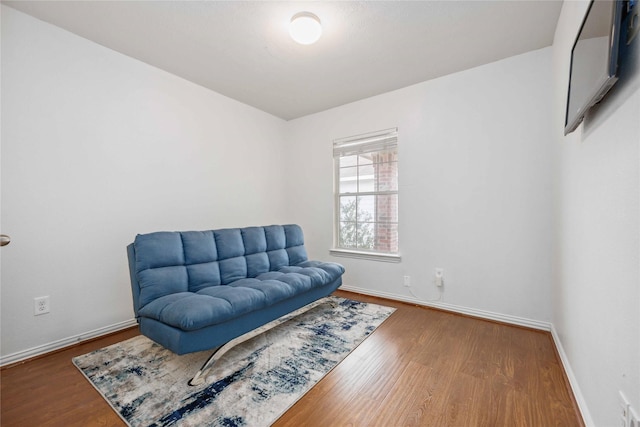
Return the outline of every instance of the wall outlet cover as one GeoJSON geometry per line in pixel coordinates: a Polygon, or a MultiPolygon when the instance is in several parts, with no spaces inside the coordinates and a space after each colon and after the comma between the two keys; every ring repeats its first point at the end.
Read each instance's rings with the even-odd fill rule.
{"type": "Polygon", "coordinates": [[[49,296],[44,296],[42,297],[38,297],[34,298],[34,315],[36,316],[48,313],[50,312],[50,305],[49,296]]]}

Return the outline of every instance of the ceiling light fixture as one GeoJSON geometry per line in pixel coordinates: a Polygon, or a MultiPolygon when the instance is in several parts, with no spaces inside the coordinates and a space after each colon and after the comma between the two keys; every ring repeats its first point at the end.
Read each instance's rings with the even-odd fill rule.
{"type": "Polygon", "coordinates": [[[306,45],[315,43],[320,37],[322,33],[322,28],[320,20],[317,16],[309,12],[301,12],[294,15],[291,19],[289,28],[289,32],[294,41],[301,44],[306,45]]]}

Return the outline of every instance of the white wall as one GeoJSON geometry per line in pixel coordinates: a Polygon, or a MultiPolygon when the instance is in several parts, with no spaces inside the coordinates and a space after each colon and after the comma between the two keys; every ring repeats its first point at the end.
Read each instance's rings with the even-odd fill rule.
{"type": "Polygon", "coordinates": [[[284,207],[283,143],[284,121],[105,48],[2,5],[2,225],[2,233],[12,235],[11,245],[2,248],[1,294],[2,356],[9,355],[133,318],[125,247],[139,233],[161,230],[204,229],[283,222],[284,207]],[[50,295],[51,314],[33,317],[33,297],[50,295]]]}
{"type": "MultiPolygon", "coordinates": [[[[577,130],[566,137],[562,136],[571,49],[589,2],[564,2],[553,45],[554,105],[553,135],[554,139],[554,251],[553,322],[588,410],[586,416],[588,425],[603,426],[618,425],[618,391],[622,390],[630,400],[636,411],[640,412],[640,202],[640,78],[637,61],[632,74],[629,67],[610,93],[577,130]]],[[[639,43],[636,39],[635,49],[637,59],[639,43]]]]}
{"type": "Polygon", "coordinates": [[[304,227],[309,251],[314,257],[340,262],[346,266],[345,285],[378,294],[414,298],[408,289],[403,287],[403,275],[411,275],[413,293],[423,301],[440,297],[432,279],[435,266],[445,268],[445,286],[441,301],[448,304],[544,322],[550,321],[551,245],[551,164],[550,160],[551,50],[547,48],[363,100],[289,122],[288,175],[297,177],[288,181],[288,192],[295,202],[290,204],[290,213],[304,227]],[[402,262],[397,264],[329,256],[333,235],[332,139],[338,138],[398,126],[399,138],[400,247],[402,262]]]}

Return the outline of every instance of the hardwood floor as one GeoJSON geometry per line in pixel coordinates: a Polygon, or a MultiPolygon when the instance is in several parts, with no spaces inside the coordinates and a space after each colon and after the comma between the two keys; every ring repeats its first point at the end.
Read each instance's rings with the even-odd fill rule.
{"type": "MultiPolygon", "coordinates": [[[[273,426],[414,426],[584,426],[582,422],[549,333],[511,326],[398,302],[340,291],[339,296],[396,307],[397,311],[366,340],[276,422],[273,426]]],[[[28,362],[3,369],[0,373],[0,422],[1,426],[124,426],[123,422],[73,365],[71,358],[139,334],[136,329],[130,329],[90,342],[81,344],[28,362]]]]}

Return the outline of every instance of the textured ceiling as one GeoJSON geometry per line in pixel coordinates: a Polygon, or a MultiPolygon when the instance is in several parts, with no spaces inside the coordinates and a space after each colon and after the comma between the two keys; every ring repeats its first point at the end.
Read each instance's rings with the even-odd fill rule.
{"type": "Polygon", "coordinates": [[[257,1],[6,1],[2,3],[100,44],[287,120],[299,117],[445,75],[551,45],[562,1],[476,1],[281,2],[257,1]],[[323,36],[316,44],[308,46],[298,45],[289,38],[287,26],[291,16],[300,11],[313,12],[322,20],[323,36]]]}

